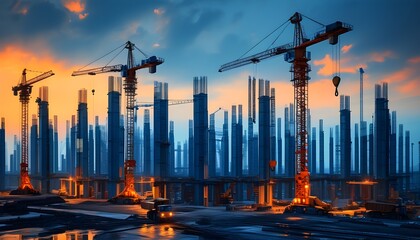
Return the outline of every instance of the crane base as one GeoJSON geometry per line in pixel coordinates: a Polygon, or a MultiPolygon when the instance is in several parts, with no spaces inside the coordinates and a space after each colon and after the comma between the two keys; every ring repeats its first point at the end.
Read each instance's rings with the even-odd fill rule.
{"type": "Polygon", "coordinates": [[[34,189],[27,187],[23,188],[19,188],[15,190],[13,190],[8,194],[11,195],[40,195],[40,192],[34,189]]]}

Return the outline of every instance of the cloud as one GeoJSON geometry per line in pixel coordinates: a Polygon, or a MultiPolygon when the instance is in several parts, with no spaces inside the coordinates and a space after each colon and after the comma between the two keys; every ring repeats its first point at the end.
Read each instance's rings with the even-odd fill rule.
{"type": "Polygon", "coordinates": [[[397,87],[397,91],[405,95],[418,96],[420,96],[420,95],[417,90],[418,89],[420,88],[420,79],[416,79],[414,80],[406,81],[401,84],[400,83],[397,87]]]}
{"type": "Polygon", "coordinates": [[[27,3],[20,1],[15,1],[13,4],[12,8],[12,12],[18,13],[24,15],[26,15],[28,11],[28,3],[27,3]]]}
{"type": "Polygon", "coordinates": [[[80,13],[84,11],[85,9],[85,3],[80,0],[65,0],[64,3],[65,8],[69,10],[71,12],[76,13],[80,13]]]}
{"type": "MultiPolygon", "coordinates": [[[[323,66],[318,70],[317,74],[324,76],[330,76],[336,73],[337,70],[340,70],[341,73],[356,73],[361,65],[348,66],[348,62],[351,60],[347,58],[341,59],[340,67],[336,66],[336,62],[332,60],[331,56],[327,53],[324,58],[319,60],[314,60],[313,62],[315,66],[323,66]]],[[[364,64],[362,67],[366,67],[364,64]]]]}
{"type": "Polygon", "coordinates": [[[394,53],[391,51],[385,51],[383,52],[379,52],[371,53],[368,57],[368,61],[373,62],[384,62],[386,59],[394,56],[394,53]]]}
{"type": "Polygon", "coordinates": [[[395,83],[400,83],[410,78],[410,76],[414,73],[413,69],[409,68],[405,68],[400,70],[399,70],[389,74],[385,76],[382,80],[382,81],[390,83],[390,84],[395,83]]]}
{"type": "Polygon", "coordinates": [[[141,27],[140,21],[132,21],[134,22],[127,23],[125,27],[123,27],[123,29],[119,35],[119,38],[124,40],[125,39],[130,39],[132,36],[137,34],[141,27]]]}
{"type": "Polygon", "coordinates": [[[350,45],[346,45],[341,48],[341,50],[343,53],[347,53],[352,47],[352,44],[348,44],[350,45]]]}
{"type": "Polygon", "coordinates": [[[217,26],[217,22],[222,18],[223,14],[221,10],[209,8],[199,8],[191,7],[187,12],[181,11],[172,11],[167,14],[168,23],[165,30],[165,39],[168,43],[168,47],[173,47],[177,49],[182,49],[187,46],[194,42],[197,37],[204,31],[208,31],[213,28],[217,26]]]}
{"type": "Polygon", "coordinates": [[[408,62],[412,64],[415,64],[420,63],[420,56],[416,56],[418,57],[415,57],[408,59],[408,62]]]}
{"type": "Polygon", "coordinates": [[[157,15],[161,15],[165,13],[165,10],[161,8],[155,8],[153,11],[153,13],[157,15]]]}
{"type": "Polygon", "coordinates": [[[85,12],[85,6],[86,4],[84,0],[64,0],[64,7],[69,11],[77,15],[80,20],[81,20],[85,19],[88,15],[89,14],[85,12]]]}
{"type": "Polygon", "coordinates": [[[49,1],[18,1],[4,0],[0,9],[0,14],[1,18],[0,25],[0,36],[3,36],[0,40],[0,47],[8,42],[14,42],[18,41],[30,44],[34,39],[39,37],[48,38],[50,34],[56,33],[63,25],[66,21],[66,15],[64,11],[49,1]]]}

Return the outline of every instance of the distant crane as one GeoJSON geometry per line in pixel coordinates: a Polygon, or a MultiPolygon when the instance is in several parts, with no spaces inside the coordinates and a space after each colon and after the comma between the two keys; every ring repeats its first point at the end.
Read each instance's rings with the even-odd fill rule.
{"type": "Polygon", "coordinates": [[[118,65],[100,67],[91,69],[74,71],[71,76],[88,75],[94,75],[102,73],[115,72],[121,72],[122,77],[125,77],[124,83],[124,87],[126,98],[126,108],[127,112],[126,117],[127,128],[125,153],[126,159],[124,164],[125,186],[124,190],[115,197],[117,199],[124,199],[124,201],[130,199],[134,201],[140,197],[134,187],[134,171],[136,164],[134,157],[134,128],[135,104],[135,100],[137,85],[136,71],[145,68],[149,68],[149,73],[156,73],[156,66],[161,64],[165,61],[161,58],[154,56],[149,57],[136,47],[134,43],[128,41],[124,44],[124,48],[128,50],[127,65],[118,64],[118,65]],[[141,52],[146,58],[138,64],[134,63],[133,51],[135,48],[141,52]]]}
{"type": "Polygon", "coordinates": [[[360,123],[364,122],[363,121],[363,74],[365,73],[363,69],[363,68],[360,67],[359,69],[360,77],[360,123]]]}
{"type": "Polygon", "coordinates": [[[10,193],[12,195],[37,194],[39,194],[39,191],[35,190],[30,182],[30,178],[28,172],[28,107],[30,95],[32,91],[32,85],[55,74],[51,71],[45,72],[31,79],[27,80],[26,75],[27,69],[23,69],[21,81],[17,86],[12,87],[12,91],[16,97],[19,93],[19,99],[21,103],[21,152],[20,175],[20,184],[18,188],[10,193]]]}
{"type": "MultiPolygon", "coordinates": [[[[193,103],[193,100],[191,99],[180,99],[178,100],[168,100],[168,106],[177,105],[193,103]]],[[[148,102],[144,102],[139,104],[134,106],[134,107],[138,109],[138,108],[143,107],[141,108],[153,107],[154,105],[154,103],[148,102]]]]}
{"type": "MultiPolygon", "coordinates": [[[[272,48],[245,58],[241,58],[225,64],[220,67],[219,72],[221,72],[249,64],[254,63],[258,63],[263,60],[285,53],[285,60],[292,64],[290,71],[293,73],[292,80],[294,88],[294,98],[296,110],[296,128],[295,151],[296,156],[295,193],[295,197],[292,203],[305,205],[309,205],[310,187],[307,154],[307,128],[308,90],[308,84],[310,67],[307,62],[310,61],[310,53],[306,52],[306,48],[313,45],[328,39],[330,44],[336,45],[338,41],[338,36],[352,30],[352,26],[339,21],[325,26],[325,29],[315,34],[314,39],[309,39],[305,37],[301,24],[302,18],[302,14],[296,12],[289,20],[294,26],[294,38],[293,43],[291,43],[272,48]]],[[[336,76],[334,79],[334,84],[337,89],[340,78],[336,76]]],[[[339,94],[336,89],[336,96],[339,94]]]]}

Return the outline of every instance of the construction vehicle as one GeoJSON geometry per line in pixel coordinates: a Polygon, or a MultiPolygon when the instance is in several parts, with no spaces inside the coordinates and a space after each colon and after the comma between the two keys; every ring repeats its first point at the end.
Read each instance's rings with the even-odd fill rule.
{"type": "Polygon", "coordinates": [[[319,199],[318,197],[314,196],[309,196],[309,200],[308,204],[294,204],[288,205],[285,209],[284,213],[306,213],[316,215],[324,215],[328,214],[328,212],[332,210],[332,208],[331,204],[329,204],[319,199]]]}
{"type": "Polygon", "coordinates": [[[147,218],[157,223],[162,222],[167,222],[172,221],[174,213],[173,215],[172,205],[158,205],[157,207],[147,212],[147,218]]]}
{"type": "Polygon", "coordinates": [[[399,219],[412,219],[416,216],[417,212],[415,205],[412,205],[403,203],[402,199],[396,199],[396,201],[390,201],[386,202],[382,201],[367,201],[365,204],[366,213],[365,214],[366,217],[378,218],[399,219]]]}
{"type": "Polygon", "coordinates": [[[142,206],[140,207],[147,210],[151,210],[156,208],[160,205],[168,205],[169,203],[169,199],[163,198],[156,198],[149,201],[142,201],[140,205],[142,206]]]}
{"type": "MultiPolygon", "coordinates": [[[[225,64],[220,67],[219,72],[221,72],[253,63],[258,63],[261,61],[278,55],[285,54],[285,60],[293,65],[291,67],[292,77],[292,81],[294,88],[294,101],[296,122],[295,153],[296,170],[295,177],[295,197],[292,202],[292,205],[310,206],[310,174],[308,170],[307,128],[308,92],[308,86],[310,66],[307,64],[311,59],[310,52],[306,52],[306,48],[313,45],[321,42],[327,40],[333,45],[337,44],[339,35],[343,34],[352,30],[352,26],[339,21],[333,23],[328,25],[323,25],[323,30],[316,33],[313,39],[305,37],[301,23],[303,15],[297,12],[293,16],[288,19],[284,24],[290,21],[294,26],[294,36],[293,43],[282,45],[247,57],[241,58],[225,64]]],[[[337,76],[332,80],[336,88],[335,95],[338,96],[338,86],[340,78],[337,76]]]]}
{"type": "Polygon", "coordinates": [[[135,191],[134,184],[134,170],[136,166],[136,162],[134,158],[134,133],[135,107],[136,103],[135,99],[137,87],[137,82],[136,71],[144,68],[148,68],[150,73],[156,73],[156,67],[164,62],[164,59],[154,56],[148,57],[146,54],[136,47],[134,43],[128,41],[121,46],[128,50],[127,64],[125,65],[121,64],[109,66],[108,65],[101,67],[86,70],[80,69],[72,73],[72,76],[89,75],[93,75],[112,72],[120,72],[121,76],[125,78],[124,83],[124,87],[126,98],[126,123],[127,127],[125,153],[126,159],[124,163],[124,187],[123,191],[113,198],[111,202],[127,204],[138,203],[140,199],[139,194],[135,191]],[[139,50],[146,58],[137,65],[134,61],[133,53],[134,49],[139,50]]]}
{"type": "Polygon", "coordinates": [[[148,201],[142,201],[140,204],[142,209],[144,209],[148,210],[147,214],[147,218],[155,222],[170,221],[171,221],[173,216],[172,207],[169,203],[169,199],[163,198],[155,198],[155,199],[148,201]]]}
{"type": "Polygon", "coordinates": [[[35,190],[31,183],[28,171],[28,111],[30,95],[32,91],[32,85],[38,82],[54,75],[52,71],[45,72],[31,79],[27,80],[26,77],[27,71],[31,70],[24,69],[22,73],[22,77],[20,83],[16,86],[12,87],[12,91],[16,97],[19,93],[19,99],[21,103],[21,152],[20,175],[20,184],[17,189],[10,192],[10,195],[40,194],[39,191],[35,190]]]}

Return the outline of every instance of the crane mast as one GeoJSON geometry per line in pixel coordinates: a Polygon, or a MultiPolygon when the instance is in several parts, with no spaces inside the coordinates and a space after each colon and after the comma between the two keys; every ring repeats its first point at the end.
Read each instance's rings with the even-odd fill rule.
{"type": "Polygon", "coordinates": [[[295,47],[293,64],[291,68],[292,76],[292,80],[294,88],[294,98],[296,123],[295,148],[295,162],[296,166],[295,183],[295,202],[304,204],[309,202],[310,190],[310,181],[309,177],[307,153],[308,153],[307,146],[307,125],[308,93],[308,80],[310,79],[308,73],[310,70],[307,62],[311,59],[306,55],[306,47],[298,47],[303,43],[304,39],[301,24],[302,18],[300,14],[296,14],[289,20],[295,25],[294,32],[294,45],[295,47]]]}
{"type": "Polygon", "coordinates": [[[307,127],[308,91],[309,72],[311,68],[307,62],[311,60],[310,53],[306,51],[307,47],[316,44],[325,40],[329,40],[329,43],[335,45],[338,41],[338,36],[352,30],[352,26],[339,21],[325,26],[323,30],[315,34],[314,38],[310,39],[306,38],[301,25],[302,19],[302,15],[296,12],[289,20],[294,26],[294,36],[293,43],[283,45],[243,58],[224,64],[220,67],[219,72],[225,71],[246,65],[252,63],[258,63],[262,60],[270,58],[278,55],[285,54],[285,60],[292,64],[290,70],[292,74],[292,81],[294,89],[294,97],[296,124],[295,128],[296,132],[295,143],[295,164],[296,168],[295,177],[295,197],[292,203],[307,205],[309,204],[310,188],[310,174],[308,170],[307,127]]]}
{"type": "Polygon", "coordinates": [[[136,166],[136,162],[134,158],[134,130],[135,114],[136,104],[135,99],[137,87],[137,82],[136,71],[143,68],[149,68],[149,73],[156,73],[156,66],[162,64],[164,60],[155,56],[148,57],[135,66],[133,54],[135,47],[134,43],[127,41],[124,47],[128,50],[127,61],[127,65],[120,64],[112,66],[107,66],[85,70],[80,70],[72,72],[72,76],[89,75],[93,75],[110,72],[121,72],[122,77],[125,77],[124,83],[124,87],[126,98],[126,122],[127,126],[125,154],[126,158],[124,164],[124,182],[125,186],[122,192],[118,194],[115,198],[120,199],[124,199],[128,198],[133,199],[138,199],[139,196],[134,187],[134,171],[136,166]]]}
{"type": "Polygon", "coordinates": [[[28,106],[33,84],[54,75],[52,71],[45,72],[40,75],[29,80],[26,80],[26,73],[27,69],[24,69],[22,73],[22,78],[20,84],[11,88],[15,96],[19,95],[19,99],[21,103],[21,151],[20,176],[20,183],[19,188],[11,192],[12,195],[31,194],[39,194],[39,191],[35,190],[31,183],[28,170],[28,106]]]}
{"type": "Polygon", "coordinates": [[[133,67],[133,56],[132,52],[134,48],[134,44],[127,42],[126,47],[128,50],[127,69],[128,67],[127,75],[124,82],[124,87],[126,98],[126,110],[127,136],[126,159],[124,164],[125,172],[125,189],[117,196],[126,197],[138,197],[138,195],[134,188],[134,170],[136,165],[136,161],[134,159],[134,116],[135,100],[137,85],[136,71],[133,67]]]}

